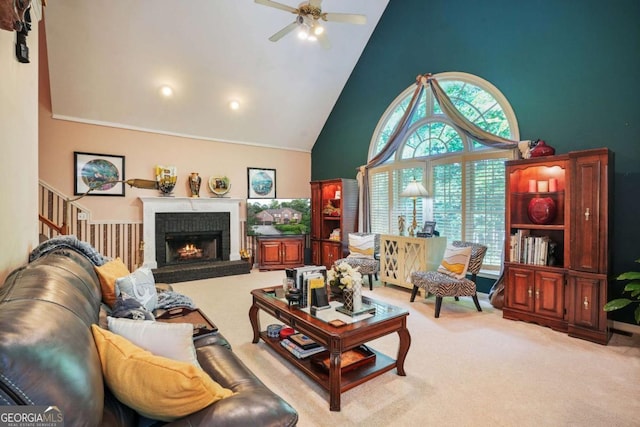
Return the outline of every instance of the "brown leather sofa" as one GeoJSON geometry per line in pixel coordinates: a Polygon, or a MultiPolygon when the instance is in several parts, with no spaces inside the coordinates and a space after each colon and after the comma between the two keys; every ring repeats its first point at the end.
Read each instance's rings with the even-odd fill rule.
{"type": "MultiPolygon", "coordinates": [[[[0,289],[0,405],[29,405],[56,406],[61,410],[66,426],[109,426],[164,425],[141,417],[134,411],[120,402],[110,393],[103,380],[100,362],[91,331],[91,325],[99,322],[101,294],[99,281],[88,258],[73,250],[64,248],[55,250],[12,272],[0,289]]],[[[222,335],[214,334],[196,340],[198,363],[219,384],[234,391],[233,396],[220,400],[197,412],[166,425],[177,426],[295,426],[299,416],[291,406],[267,388],[233,353],[222,335]]]]}

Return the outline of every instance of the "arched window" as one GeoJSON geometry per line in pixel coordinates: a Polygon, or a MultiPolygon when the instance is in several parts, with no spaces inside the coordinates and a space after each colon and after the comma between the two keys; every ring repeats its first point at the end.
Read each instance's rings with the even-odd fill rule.
{"type": "MultiPolygon", "coordinates": [[[[505,177],[505,161],[516,157],[514,150],[494,149],[482,145],[466,136],[444,115],[430,90],[425,90],[405,138],[397,152],[386,162],[370,171],[371,228],[373,232],[398,234],[398,216],[403,215],[407,225],[412,222],[413,201],[399,195],[413,178],[424,184],[431,197],[417,201],[416,219],[420,228],[424,221],[432,220],[437,222],[436,229],[450,240],[466,240],[486,244],[489,249],[484,261],[484,269],[499,270],[504,239],[505,177]]],[[[497,88],[481,78],[465,73],[437,73],[436,78],[455,106],[472,122],[486,131],[511,140],[519,140],[519,132],[515,115],[506,99],[497,88]]],[[[390,105],[379,121],[370,143],[369,160],[384,147],[410,102],[416,85],[412,85],[400,94],[390,105]]]]}

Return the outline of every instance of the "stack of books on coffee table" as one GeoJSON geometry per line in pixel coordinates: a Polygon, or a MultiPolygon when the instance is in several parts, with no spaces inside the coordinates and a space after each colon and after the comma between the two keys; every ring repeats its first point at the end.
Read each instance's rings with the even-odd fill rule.
{"type": "Polygon", "coordinates": [[[291,335],[287,338],[280,341],[280,344],[286,349],[298,358],[306,358],[315,354],[325,351],[325,348],[312,340],[303,334],[299,333],[291,335]]]}

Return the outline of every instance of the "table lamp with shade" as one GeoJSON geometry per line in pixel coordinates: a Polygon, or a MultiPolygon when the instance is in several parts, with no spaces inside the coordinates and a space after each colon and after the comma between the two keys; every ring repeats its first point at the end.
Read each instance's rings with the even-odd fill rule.
{"type": "Polygon", "coordinates": [[[416,199],[430,197],[427,191],[424,187],[421,182],[416,181],[414,177],[409,183],[399,196],[403,197],[407,197],[412,199],[413,203],[413,217],[411,225],[408,230],[409,236],[413,237],[415,236],[415,232],[418,226],[416,219],[416,199]]]}

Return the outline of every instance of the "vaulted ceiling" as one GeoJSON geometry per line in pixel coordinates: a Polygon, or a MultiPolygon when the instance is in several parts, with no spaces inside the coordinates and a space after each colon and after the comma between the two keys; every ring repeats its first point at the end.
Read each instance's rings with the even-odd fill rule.
{"type": "MultiPolygon", "coordinates": [[[[267,40],[270,36],[295,20],[295,14],[260,5],[251,0],[192,0],[188,2],[173,0],[111,0],[107,1],[57,0],[49,2],[44,13],[45,17],[53,114],[56,118],[220,141],[310,151],[383,12],[389,0],[323,0],[322,12],[363,14],[367,16],[366,26],[329,22],[324,25],[332,48],[324,49],[317,43],[299,40],[293,32],[276,43],[267,40]],[[173,96],[160,96],[160,87],[168,84],[173,90],[173,96]],[[229,109],[229,103],[235,100],[241,104],[238,110],[229,109]]],[[[296,0],[278,0],[295,8],[301,3],[296,0]]]]}

